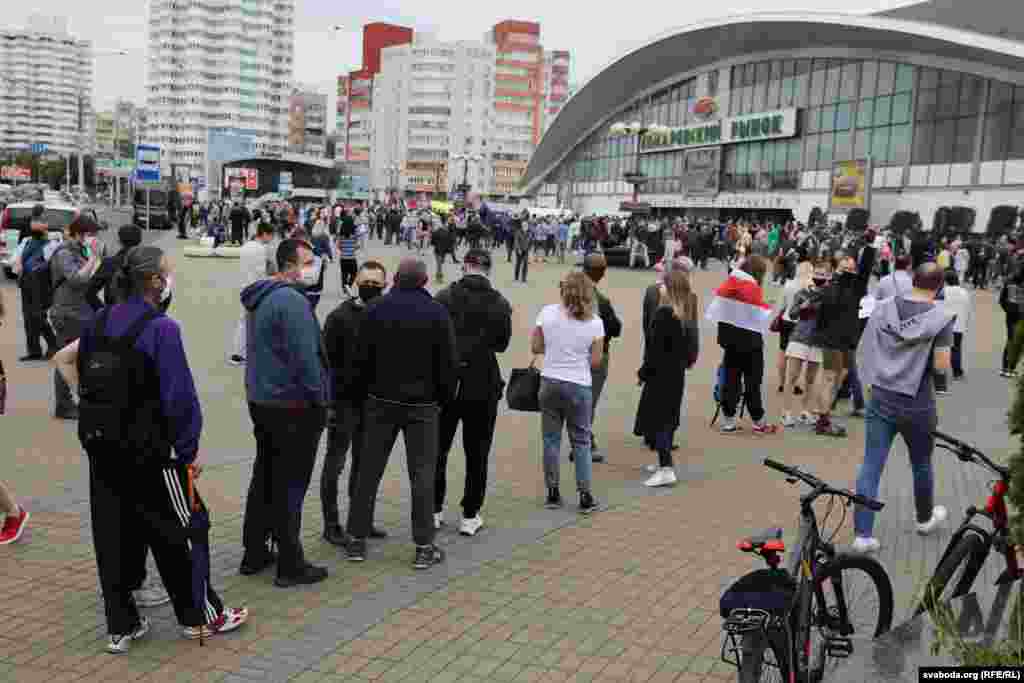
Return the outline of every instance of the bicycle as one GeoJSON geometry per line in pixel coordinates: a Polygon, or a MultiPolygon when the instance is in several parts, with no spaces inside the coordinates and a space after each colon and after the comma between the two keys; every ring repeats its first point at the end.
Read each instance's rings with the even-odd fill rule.
{"type": "Polygon", "coordinates": [[[995,463],[974,447],[937,430],[932,432],[937,447],[952,453],[962,462],[975,464],[987,468],[999,477],[992,485],[991,492],[983,510],[973,506],[967,508],[965,518],[950,540],[925,591],[924,595],[913,613],[917,616],[942,602],[967,595],[991,552],[995,550],[1004,556],[1006,567],[997,580],[995,585],[1006,585],[1023,577],[1024,571],[1019,567],[1014,546],[1011,542],[1006,498],[1010,484],[1010,473],[1008,468],[995,463]],[[972,522],[976,516],[986,517],[991,523],[991,531],[972,522]],[[944,595],[951,585],[952,593],[944,595]]]}
{"type": "Polygon", "coordinates": [[[874,638],[890,630],[893,614],[893,592],[891,582],[882,565],[869,556],[836,553],[832,540],[823,539],[813,503],[823,496],[829,496],[830,504],[822,526],[826,523],[837,499],[842,500],[844,521],[846,508],[855,503],[878,511],[884,504],[844,489],[833,488],[810,473],[766,458],[764,465],[785,474],[788,484],[806,483],[812,490],[800,497],[800,521],[796,547],[791,552],[789,569],[779,569],[785,549],[781,528],[773,528],[738,542],[739,550],[760,555],[768,565],[741,578],[723,594],[720,605],[724,634],[721,659],[737,667],[739,683],[767,680],[789,683],[820,683],[830,660],[846,659],[854,652],[854,635],[868,635],[874,638]],[[877,610],[869,611],[866,625],[855,621],[851,611],[865,602],[853,592],[861,574],[878,597],[877,610]]]}

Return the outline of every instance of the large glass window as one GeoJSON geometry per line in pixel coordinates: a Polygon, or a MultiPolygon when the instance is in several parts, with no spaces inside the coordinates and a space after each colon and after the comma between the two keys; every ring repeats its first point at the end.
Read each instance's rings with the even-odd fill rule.
{"type": "Polygon", "coordinates": [[[977,119],[980,110],[984,81],[976,77],[955,72],[926,69],[922,69],[919,80],[915,116],[918,122],[911,158],[913,164],[969,163],[973,160],[978,128],[977,119]],[[922,134],[928,136],[928,145],[923,139],[919,144],[918,139],[922,134]]]}

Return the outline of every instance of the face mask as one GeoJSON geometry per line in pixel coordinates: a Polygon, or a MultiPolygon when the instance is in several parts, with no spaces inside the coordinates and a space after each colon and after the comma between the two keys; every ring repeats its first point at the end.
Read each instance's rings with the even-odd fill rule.
{"type": "Polygon", "coordinates": [[[383,288],[377,285],[371,284],[363,284],[358,287],[359,298],[365,303],[368,303],[382,294],[383,288]]]}
{"type": "Polygon", "coordinates": [[[825,286],[828,282],[828,278],[813,278],[813,284],[817,287],[821,287],[825,286]]]}
{"type": "Polygon", "coordinates": [[[315,264],[302,269],[299,281],[299,285],[306,287],[314,287],[318,282],[318,272],[315,264]]]}
{"type": "Polygon", "coordinates": [[[165,279],[164,287],[161,293],[160,301],[163,303],[169,300],[172,294],[173,286],[173,277],[169,275],[165,279]]]}

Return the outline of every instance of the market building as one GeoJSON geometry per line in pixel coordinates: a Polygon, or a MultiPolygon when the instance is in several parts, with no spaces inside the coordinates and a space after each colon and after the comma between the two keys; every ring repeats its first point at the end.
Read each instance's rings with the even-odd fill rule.
{"type": "Polygon", "coordinates": [[[525,174],[524,189],[542,205],[566,207],[589,215],[631,208],[636,180],[638,204],[654,213],[719,218],[747,217],[760,220],[807,219],[814,207],[827,214],[844,214],[857,207],[870,211],[870,222],[885,225],[896,211],[918,212],[926,229],[942,206],[954,209],[942,215],[976,216],[971,230],[984,231],[995,206],[1020,206],[1024,197],[1024,4],[996,0],[935,0],[875,15],[795,12],[758,13],[707,22],[663,35],[609,64],[573,95],[538,145],[525,174]]]}

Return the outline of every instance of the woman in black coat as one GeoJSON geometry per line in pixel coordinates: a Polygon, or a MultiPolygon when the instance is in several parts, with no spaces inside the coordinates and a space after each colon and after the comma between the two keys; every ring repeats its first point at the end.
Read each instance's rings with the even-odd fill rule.
{"type": "Polygon", "coordinates": [[[649,487],[672,485],[677,482],[672,456],[672,445],[675,432],[680,423],[680,409],[684,394],[686,370],[695,364],[699,350],[699,331],[696,319],[698,306],[697,297],[690,289],[689,274],[674,269],[666,277],[661,289],[662,294],[660,305],[654,315],[645,346],[643,367],[638,371],[639,379],[644,385],[635,422],[634,433],[653,445],[658,454],[658,468],[644,484],[649,487]]]}

